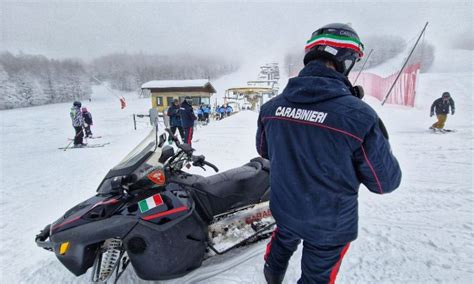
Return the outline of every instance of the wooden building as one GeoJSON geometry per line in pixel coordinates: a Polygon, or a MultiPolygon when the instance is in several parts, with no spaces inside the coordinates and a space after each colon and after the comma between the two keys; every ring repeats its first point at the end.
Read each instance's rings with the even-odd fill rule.
{"type": "Polygon", "coordinates": [[[202,79],[204,80],[156,80],[147,82],[141,85],[142,92],[148,92],[151,98],[152,106],[160,112],[162,112],[171,105],[174,99],[178,99],[180,103],[187,97],[191,98],[194,106],[197,106],[201,104],[210,105],[210,98],[216,91],[215,89],[208,80],[202,79]]]}

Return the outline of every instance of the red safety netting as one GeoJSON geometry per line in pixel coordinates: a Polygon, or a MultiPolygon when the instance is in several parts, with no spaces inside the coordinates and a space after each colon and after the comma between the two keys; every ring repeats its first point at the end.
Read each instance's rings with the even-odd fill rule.
{"type": "MultiPolygon", "coordinates": [[[[416,91],[416,81],[420,68],[420,63],[416,63],[406,67],[392,90],[385,103],[402,105],[414,107],[416,91]]],[[[372,96],[382,101],[387,94],[394,81],[397,76],[398,72],[385,78],[379,76],[371,73],[361,73],[355,84],[358,85],[362,85],[366,95],[372,96]]],[[[353,82],[358,72],[353,72],[349,77],[352,83],[353,82]]]]}

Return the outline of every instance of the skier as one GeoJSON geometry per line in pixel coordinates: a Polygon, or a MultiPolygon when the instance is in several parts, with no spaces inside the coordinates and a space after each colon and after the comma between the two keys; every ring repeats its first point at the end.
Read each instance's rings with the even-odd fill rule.
{"type": "Polygon", "coordinates": [[[91,113],[89,112],[88,111],[86,107],[82,107],[82,114],[84,122],[85,137],[88,138],[92,138],[91,126],[93,125],[93,122],[91,113]]]}
{"type": "Polygon", "coordinates": [[[209,105],[205,105],[207,106],[204,106],[203,110],[205,123],[208,124],[209,122],[209,115],[211,111],[211,109],[209,105]]]}
{"type": "Polygon", "coordinates": [[[434,130],[439,129],[443,129],[449,112],[450,106],[451,108],[451,115],[454,115],[455,111],[455,105],[454,101],[451,97],[449,92],[444,92],[441,98],[436,99],[433,103],[431,107],[430,113],[430,117],[432,117],[436,112],[436,114],[438,121],[433,124],[433,125],[429,128],[434,130]]]}
{"type": "MultiPolygon", "coordinates": [[[[179,102],[178,99],[174,99],[172,104],[171,105],[168,109],[167,114],[169,117],[169,121],[170,129],[173,135],[176,133],[177,129],[179,133],[182,141],[184,141],[185,138],[181,121],[179,102]]],[[[170,145],[174,142],[173,141],[172,137],[168,137],[168,141],[170,145]]]]}
{"type": "Polygon", "coordinates": [[[220,119],[223,119],[225,117],[225,113],[226,107],[227,106],[223,105],[221,107],[220,105],[219,111],[220,119]]]}
{"type": "Polygon", "coordinates": [[[392,192],[400,185],[401,171],[396,158],[392,155],[385,128],[374,110],[358,97],[347,77],[354,64],[363,56],[363,46],[354,30],[346,24],[329,24],[315,31],[305,47],[304,67],[297,77],[290,79],[283,93],[263,105],[260,110],[256,140],[257,152],[271,161],[271,185],[270,208],[277,225],[265,254],[264,276],[268,283],[282,283],[290,257],[303,239],[303,254],[301,262],[302,275],[298,283],[334,283],[343,257],[352,241],[357,238],[358,214],[357,195],[361,182],[371,191],[379,194],[392,192]]]}
{"type": "Polygon", "coordinates": [[[197,111],[198,121],[200,122],[204,121],[203,117],[204,117],[203,105],[202,105],[197,109],[196,113],[197,111]]]}
{"type": "Polygon", "coordinates": [[[81,147],[86,145],[83,141],[84,132],[83,129],[84,122],[81,110],[81,102],[77,101],[75,101],[72,106],[70,111],[70,115],[72,122],[72,126],[74,127],[75,131],[74,143],[74,147],[81,147]]]}
{"type": "Polygon", "coordinates": [[[193,130],[194,122],[196,119],[193,108],[192,107],[192,100],[190,97],[186,97],[184,101],[182,103],[180,108],[181,124],[183,129],[184,135],[184,143],[191,145],[192,138],[193,136],[193,130]]]}
{"type": "Polygon", "coordinates": [[[227,106],[225,110],[226,114],[226,116],[230,116],[232,114],[233,110],[232,106],[228,105],[227,106]]]}

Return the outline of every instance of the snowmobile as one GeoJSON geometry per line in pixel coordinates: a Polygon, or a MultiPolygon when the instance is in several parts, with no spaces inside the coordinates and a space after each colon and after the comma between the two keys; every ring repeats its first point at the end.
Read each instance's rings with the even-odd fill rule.
{"type": "Polygon", "coordinates": [[[176,145],[164,145],[167,140],[166,133],[159,134],[156,127],[143,141],[116,166],[109,171],[100,184],[95,195],[70,209],[58,220],[48,225],[36,236],[35,241],[38,246],[55,253],[58,260],[70,271],[78,277],[92,267],[92,282],[117,281],[130,263],[139,277],[145,280],[162,280],[180,277],[201,266],[203,260],[269,237],[275,224],[269,209],[269,161],[261,158],[255,158],[243,166],[207,177],[185,172],[182,167],[209,167],[218,173],[218,168],[206,160],[203,155],[193,155],[195,150],[188,144],[182,144],[166,129],[176,145]]]}

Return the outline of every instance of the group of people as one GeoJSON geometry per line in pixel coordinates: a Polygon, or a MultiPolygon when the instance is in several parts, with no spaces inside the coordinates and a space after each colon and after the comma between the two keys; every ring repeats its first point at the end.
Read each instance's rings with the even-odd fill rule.
{"type": "Polygon", "coordinates": [[[209,123],[209,118],[211,110],[210,106],[208,105],[201,104],[199,108],[197,110],[198,121],[200,122],[207,123],[205,124],[209,123]]]}
{"type": "Polygon", "coordinates": [[[92,114],[88,111],[86,107],[82,107],[82,103],[79,101],[75,101],[72,106],[70,112],[70,116],[72,121],[72,125],[75,130],[75,135],[73,141],[75,147],[79,147],[88,145],[82,141],[84,137],[88,138],[92,138],[92,134],[91,127],[93,125],[92,114]]]}
{"type": "MultiPolygon", "coordinates": [[[[186,97],[181,104],[180,104],[178,99],[174,99],[171,105],[167,110],[166,114],[169,118],[169,123],[170,129],[173,135],[178,131],[182,141],[190,145],[192,144],[194,122],[197,118],[194,112],[192,105],[192,98],[186,97]]],[[[173,143],[171,137],[169,137],[169,144],[173,143]]]]}
{"type": "Polygon", "coordinates": [[[224,104],[220,106],[216,106],[215,111],[215,116],[216,120],[220,120],[232,114],[233,110],[232,106],[231,106],[227,104],[224,104]]]}
{"type": "MultiPolygon", "coordinates": [[[[174,136],[177,130],[183,142],[191,145],[193,136],[193,129],[195,121],[201,122],[206,124],[210,121],[211,108],[209,105],[201,104],[195,112],[192,106],[192,100],[190,97],[186,97],[181,104],[180,104],[178,99],[174,99],[170,107],[164,111],[169,121],[169,127],[174,136]]],[[[224,104],[215,108],[215,119],[220,120],[229,115],[233,112],[233,108],[230,105],[224,104]]],[[[169,142],[171,145],[172,140],[170,136],[169,142]]]]}

